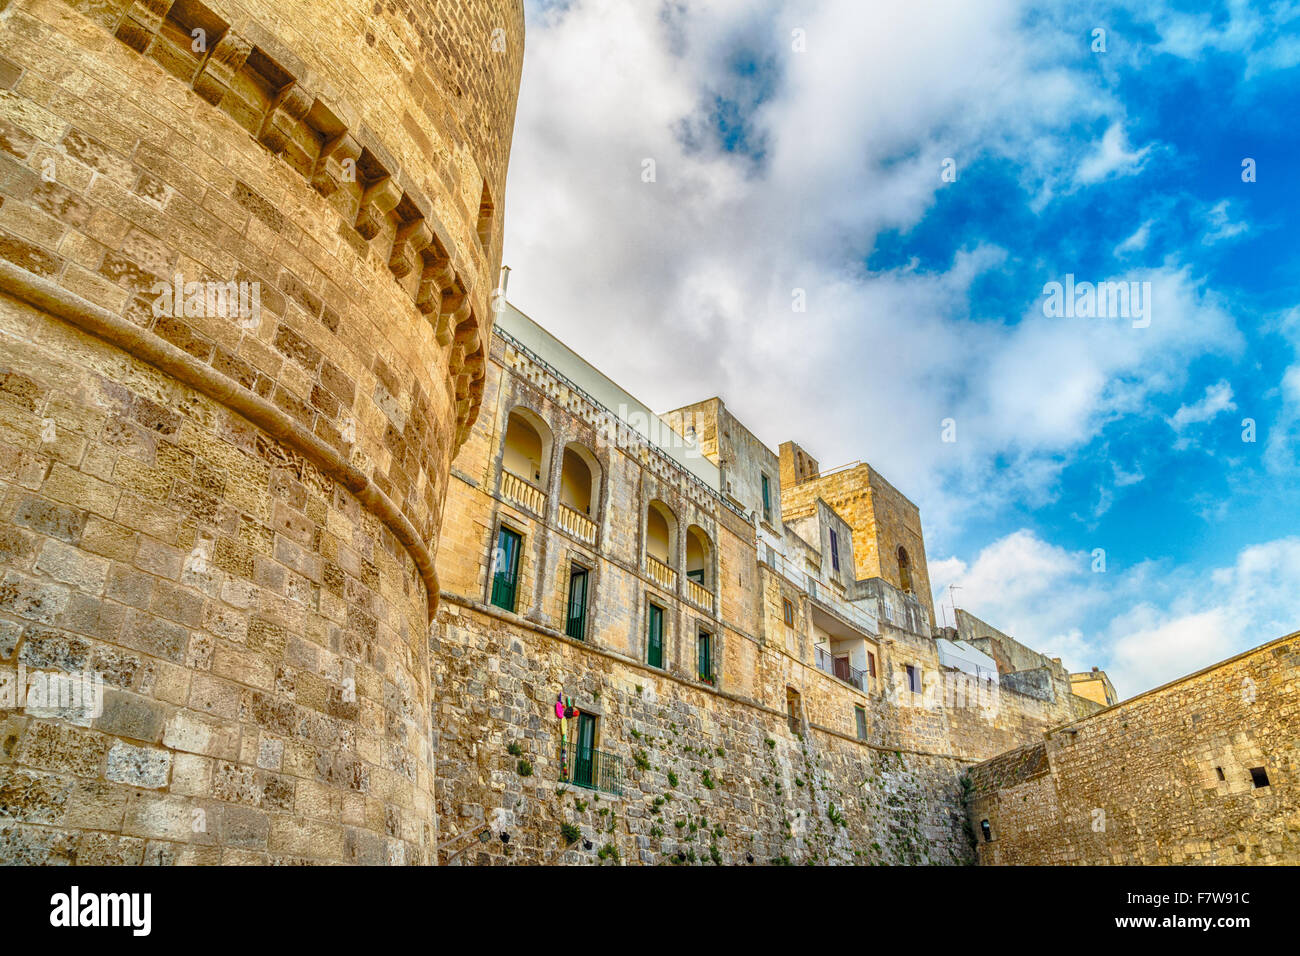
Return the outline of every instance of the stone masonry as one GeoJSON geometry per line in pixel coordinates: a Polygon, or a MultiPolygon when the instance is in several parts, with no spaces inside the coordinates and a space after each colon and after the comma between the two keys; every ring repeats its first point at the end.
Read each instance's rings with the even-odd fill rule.
{"type": "Polygon", "coordinates": [[[1038,740],[972,768],[969,775],[969,817],[979,837],[979,861],[988,864],[1259,864],[1300,862],[1300,800],[1296,799],[1300,760],[1300,632],[1285,637],[1051,731],[1038,740]]]}
{"type": "Polygon", "coordinates": [[[434,569],[449,463],[479,414],[501,249],[503,196],[524,37],[520,0],[6,0],[0,3],[0,686],[0,863],[432,862],[437,844],[428,634],[439,591],[434,569]],[[83,673],[103,677],[96,707],[45,692],[83,673]]]}

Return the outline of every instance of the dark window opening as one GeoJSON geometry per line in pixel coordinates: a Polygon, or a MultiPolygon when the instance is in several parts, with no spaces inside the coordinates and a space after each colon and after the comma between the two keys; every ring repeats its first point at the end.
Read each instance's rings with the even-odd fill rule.
{"type": "Polygon", "coordinates": [[[1250,768],[1250,772],[1254,787],[1259,788],[1271,786],[1265,767],[1257,767],[1255,768],[1250,768]]]}
{"type": "Polygon", "coordinates": [[[701,567],[701,569],[688,570],[687,574],[687,578],[703,586],[704,582],[704,571],[701,567]]]}
{"type": "Polygon", "coordinates": [[[702,630],[698,632],[697,643],[698,678],[702,681],[710,684],[714,684],[713,646],[712,635],[706,631],[702,630]]]}
{"type": "Polygon", "coordinates": [[[992,842],[990,821],[987,819],[983,819],[980,824],[983,837],[985,842],[992,842]]]}
{"type": "Polygon", "coordinates": [[[657,668],[663,668],[663,609],[651,602],[648,606],[647,627],[647,663],[651,666],[657,668]]]}
{"type": "Polygon", "coordinates": [[[521,536],[505,527],[499,529],[497,546],[492,556],[493,579],[491,597],[491,604],[514,613],[516,604],[521,536]]]}
{"type": "Polygon", "coordinates": [[[761,474],[762,501],[763,507],[763,517],[766,522],[771,523],[771,509],[770,488],[769,477],[765,474],[761,474]]]}
{"type": "Polygon", "coordinates": [[[868,670],[869,676],[873,679],[877,676],[876,667],[876,660],[873,652],[869,651],[867,652],[868,662],[868,670]]]}
{"type": "Polygon", "coordinates": [[[838,572],[840,569],[840,565],[838,551],[838,543],[836,531],[833,529],[830,530],[830,541],[831,557],[833,570],[838,572]]]}
{"type": "Polygon", "coordinates": [[[859,740],[867,740],[867,719],[864,707],[854,705],[857,734],[859,740]]]}
{"type": "Polygon", "coordinates": [[[911,570],[911,563],[908,555],[905,549],[901,545],[897,550],[897,557],[899,573],[899,585],[901,590],[909,594],[913,592],[913,586],[911,570]]]}
{"type": "Polygon", "coordinates": [[[787,687],[787,714],[789,727],[792,733],[799,735],[802,731],[802,722],[801,701],[799,693],[796,689],[787,687]]]}
{"type": "Polygon", "coordinates": [[[568,607],[566,623],[566,634],[577,640],[585,640],[585,625],[587,605],[588,581],[588,570],[580,566],[573,564],[569,584],[568,607]]]}
{"type": "Polygon", "coordinates": [[[784,622],[787,627],[794,627],[794,608],[792,603],[787,599],[783,599],[783,616],[784,622]]]}
{"type": "Polygon", "coordinates": [[[1215,770],[1219,781],[1225,781],[1226,777],[1222,767],[1216,767],[1215,770]]]}
{"type": "Polygon", "coordinates": [[[907,681],[909,690],[914,693],[921,692],[922,688],[921,673],[919,668],[909,664],[906,668],[907,681]]]}

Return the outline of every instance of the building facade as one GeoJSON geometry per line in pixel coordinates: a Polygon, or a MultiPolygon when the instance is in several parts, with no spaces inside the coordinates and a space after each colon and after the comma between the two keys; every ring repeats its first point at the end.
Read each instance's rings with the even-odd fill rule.
{"type": "Polygon", "coordinates": [[[524,38],[521,0],[12,0],[0,12],[0,677],[0,862],[432,862],[437,842],[427,633],[439,591],[434,565],[450,461],[480,413],[501,244],[503,196],[524,38]],[[90,705],[75,696],[81,675],[102,688],[90,705]]]}
{"type": "Polygon", "coordinates": [[[452,466],[437,572],[443,591],[431,658],[436,676],[437,804],[444,862],[839,862],[966,862],[974,857],[960,783],[965,768],[1097,707],[1069,693],[1030,693],[940,653],[928,597],[916,591],[926,569],[918,511],[867,465],[786,487],[782,461],[715,398],[657,416],[512,306],[499,314],[488,359],[483,411],[452,466]],[[876,557],[864,562],[856,553],[864,535],[871,555],[910,553],[912,589],[899,587],[897,561],[882,575],[876,557]],[[578,712],[561,720],[554,712],[557,695],[578,712]],[[827,497],[859,502],[845,518],[827,497]]]}

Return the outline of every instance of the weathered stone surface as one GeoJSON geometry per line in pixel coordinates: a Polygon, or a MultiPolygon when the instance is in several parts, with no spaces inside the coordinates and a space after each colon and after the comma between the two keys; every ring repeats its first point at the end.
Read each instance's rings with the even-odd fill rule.
{"type": "Polygon", "coordinates": [[[307,15],[271,0],[238,0],[232,5],[95,3],[13,0],[0,23],[5,95],[0,98],[0,273],[0,678],[87,671],[103,678],[102,709],[20,705],[0,736],[0,862],[175,863],[343,861],[345,822],[359,861],[425,863],[434,859],[432,701],[426,637],[436,596],[432,574],[450,458],[479,405],[483,386],[417,303],[424,256],[440,256],[465,298],[468,340],[487,343],[492,315],[487,298],[500,268],[502,221],[480,198],[503,195],[524,37],[521,0],[403,0],[379,7],[361,0],[321,0],[307,15]],[[224,25],[208,56],[195,55],[185,39],[192,25],[224,25]]]}
{"type": "Polygon", "coordinates": [[[1192,864],[1295,864],[1300,857],[1296,784],[1300,752],[1295,730],[1300,719],[1300,635],[1296,633],[1047,733],[1041,739],[971,768],[969,818],[978,838],[981,864],[1027,865],[1192,864]]]}

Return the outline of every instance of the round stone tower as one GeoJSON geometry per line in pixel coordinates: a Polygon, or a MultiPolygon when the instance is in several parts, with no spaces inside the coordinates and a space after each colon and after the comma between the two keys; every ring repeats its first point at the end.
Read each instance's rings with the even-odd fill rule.
{"type": "Polygon", "coordinates": [[[449,463],[479,411],[501,247],[503,197],[524,39],[520,0],[0,0],[0,863],[209,863],[311,861],[426,863],[437,859],[428,628],[439,591],[433,567],[449,463]]]}

